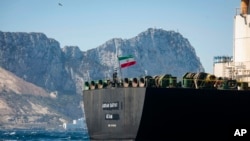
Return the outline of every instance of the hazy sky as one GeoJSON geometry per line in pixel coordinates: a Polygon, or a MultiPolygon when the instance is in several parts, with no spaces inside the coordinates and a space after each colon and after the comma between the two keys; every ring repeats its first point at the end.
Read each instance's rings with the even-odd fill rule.
{"type": "Polygon", "coordinates": [[[240,0],[152,0],[0,0],[0,31],[21,32],[41,32],[46,34],[48,38],[53,38],[60,42],[61,47],[68,45],[78,46],[83,51],[96,47],[115,37],[118,38],[128,39],[134,37],[140,33],[152,27],[161,28],[165,30],[172,30],[180,32],[186,38],[190,41],[207,72],[213,73],[213,57],[219,55],[227,55],[232,56],[233,52],[233,20],[237,9],[240,5],[240,0]],[[60,2],[64,6],[58,6],[60,2]]]}

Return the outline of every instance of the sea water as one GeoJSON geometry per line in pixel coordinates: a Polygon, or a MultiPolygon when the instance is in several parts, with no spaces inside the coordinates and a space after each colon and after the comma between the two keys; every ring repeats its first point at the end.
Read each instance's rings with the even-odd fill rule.
{"type": "Polygon", "coordinates": [[[70,131],[56,131],[38,130],[1,130],[0,128],[0,141],[89,141],[89,137],[87,132],[86,130],[70,131]]]}

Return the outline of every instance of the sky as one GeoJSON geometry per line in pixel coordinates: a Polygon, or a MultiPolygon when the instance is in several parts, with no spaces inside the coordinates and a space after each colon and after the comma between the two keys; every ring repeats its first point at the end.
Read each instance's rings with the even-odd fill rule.
{"type": "Polygon", "coordinates": [[[67,45],[70,46],[77,46],[83,51],[98,47],[110,39],[115,38],[129,39],[134,37],[150,28],[160,28],[166,30],[170,30],[178,32],[188,39],[190,43],[195,49],[196,53],[205,69],[206,72],[213,73],[213,56],[232,56],[233,52],[233,31],[234,17],[236,13],[236,8],[240,8],[240,0],[151,0],[0,0],[0,31],[7,32],[40,32],[46,34],[47,37],[57,40],[62,48],[67,45]],[[61,7],[59,3],[63,5],[61,7]]]}

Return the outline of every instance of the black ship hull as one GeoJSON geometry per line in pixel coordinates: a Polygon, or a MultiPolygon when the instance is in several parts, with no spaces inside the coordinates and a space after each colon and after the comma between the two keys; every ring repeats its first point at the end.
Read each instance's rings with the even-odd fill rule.
{"type": "Polygon", "coordinates": [[[208,139],[215,140],[225,140],[235,138],[234,135],[236,129],[248,129],[250,126],[250,91],[226,90],[200,89],[172,88],[151,88],[147,87],[141,88],[135,88],[131,87],[127,88],[118,88],[99,89],[87,91],[83,92],[84,107],[88,131],[91,140],[166,140],[179,140],[183,139],[204,140],[208,139]]]}

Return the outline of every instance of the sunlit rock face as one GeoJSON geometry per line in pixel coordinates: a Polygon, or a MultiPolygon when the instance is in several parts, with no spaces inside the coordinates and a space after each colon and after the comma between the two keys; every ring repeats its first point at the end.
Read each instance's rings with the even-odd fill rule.
{"type": "Polygon", "coordinates": [[[133,55],[136,61],[136,64],[127,68],[121,69],[122,73],[118,72],[119,76],[126,77],[137,77],[147,75],[154,75],[171,74],[180,78],[187,72],[200,72],[205,70],[196,54],[195,50],[189,42],[188,39],[183,37],[180,33],[172,31],[168,31],[161,29],[150,28],[145,31],[130,39],[126,39],[114,38],[95,48],[83,52],[76,46],[66,46],[61,49],[59,42],[53,39],[46,37],[46,35],[42,33],[1,32],[0,33],[0,66],[29,82],[33,83],[49,91],[57,91],[65,93],[81,93],[82,87],[84,81],[103,79],[110,79],[114,70],[120,71],[117,56],[133,55]]]}

